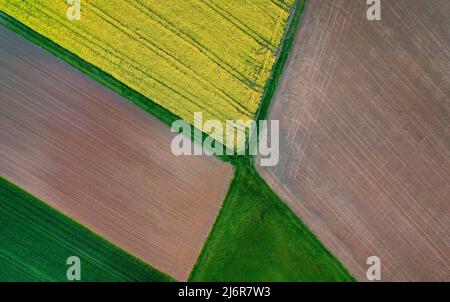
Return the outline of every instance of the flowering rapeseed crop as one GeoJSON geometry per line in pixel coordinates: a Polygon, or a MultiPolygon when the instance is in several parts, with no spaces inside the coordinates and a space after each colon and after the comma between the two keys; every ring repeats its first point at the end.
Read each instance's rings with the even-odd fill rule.
{"type": "Polygon", "coordinates": [[[81,21],[71,21],[66,18],[67,4],[62,0],[1,0],[0,9],[39,33],[113,76],[120,81],[192,124],[194,112],[203,112],[204,119],[231,120],[246,120],[254,118],[262,96],[265,84],[269,78],[294,0],[126,0],[81,0],[81,21]]]}

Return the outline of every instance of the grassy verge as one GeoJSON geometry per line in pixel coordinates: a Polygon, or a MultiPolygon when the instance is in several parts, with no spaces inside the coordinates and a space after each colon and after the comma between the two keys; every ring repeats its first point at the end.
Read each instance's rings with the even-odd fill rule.
{"type": "Polygon", "coordinates": [[[19,188],[0,177],[0,281],[67,281],[66,276],[67,265],[66,261],[69,256],[78,256],[81,261],[81,275],[82,281],[172,281],[172,278],[154,269],[138,259],[96,235],[86,228],[55,210],[19,188]]]}
{"type": "Polygon", "coordinates": [[[292,47],[302,14],[304,10],[307,0],[298,0],[292,11],[290,20],[283,39],[276,62],[273,68],[271,76],[268,81],[265,88],[264,92],[256,117],[257,121],[265,119],[267,115],[273,96],[278,85],[292,47]]]}
{"type": "MultiPolygon", "coordinates": [[[[34,43],[79,70],[99,83],[105,86],[134,104],[143,110],[151,114],[170,127],[174,121],[182,119],[145,96],[129,87],[112,76],[62,47],[18,21],[4,12],[0,11],[0,24],[15,32],[21,36],[34,43]]],[[[231,155],[222,155],[217,157],[224,161],[235,165],[243,160],[243,156],[231,155]]],[[[208,136],[206,133],[202,132],[202,143],[208,136]]],[[[192,130],[191,139],[198,142],[199,140],[194,137],[194,133],[192,130]]],[[[248,155],[244,161],[249,161],[248,155]]]]}
{"type": "MultiPolygon", "coordinates": [[[[36,32],[4,12],[0,11],[0,23],[61,59],[95,80],[133,103],[145,111],[151,114],[170,127],[175,120],[179,120],[181,118],[171,112],[135,90],[129,87],[106,72],[91,64],[42,35],[36,32]]],[[[278,53],[276,62],[271,72],[271,75],[265,86],[263,96],[257,112],[255,116],[258,121],[265,118],[280,77],[283,70],[292,45],[292,44],[306,0],[297,0],[297,4],[293,7],[290,19],[282,42],[278,53]]],[[[243,161],[248,162],[251,156],[222,155],[217,157],[234,165],[239,165],[243,161]]],[[[202,133],[202,142],[209,136],[205,133],[202,133]]],[[[192,132],[191,139],[195,140],[192,132]]]]}
{"type": "Polygon", "coordinates": [[[217,220],[206,243],[190,278],[191,281],[353,281],[354,279],[340,263],[319,241],[288,207],[272,191],[258,174],[252,165],[238,167],[234,179],[217,220]]]}
{"type": "Polygon", "coordinates": [[[92,78],[130,101],[145,111],[153,115],[159,119],[164,123],[170,126],[174,120],[181,119],[163,107],[155,103],[146,97],[132,89],[97,67],[85,61],[78,56],[72,53],[13,18],[0,10],[0,23],[15,32],[71,65],[92,78]]]}

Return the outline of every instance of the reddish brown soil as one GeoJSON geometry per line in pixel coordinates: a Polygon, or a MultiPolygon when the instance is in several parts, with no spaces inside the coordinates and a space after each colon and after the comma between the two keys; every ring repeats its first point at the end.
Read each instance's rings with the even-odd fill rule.
{"type": "Polygon", "coordinates": [[[309,0],[287,68],[274,100],[269,118],[280,120],[281,155],[279,165],[273,168],[259,168],[265,178],[327,246],[359,280],[366,280],[367,258],[373,255],[380,257],[382,262],[382,280],[450,280],[450,12],[450,0],[382,0],[382,21],[371,22],[366,19],[366,1],[354,0],[309,0]]]}
{"type": "Polygon", "coordinates": [[[30,43],[0,26],[0,175],[8,179],[109,240],[155,267],[181,280],[187,279],[218,212],[232,176],[232,167],[212,157],[187,156],[179,157],[173,156],[170,149],[171,137],[170,128],[89,78],[30,43]]]}

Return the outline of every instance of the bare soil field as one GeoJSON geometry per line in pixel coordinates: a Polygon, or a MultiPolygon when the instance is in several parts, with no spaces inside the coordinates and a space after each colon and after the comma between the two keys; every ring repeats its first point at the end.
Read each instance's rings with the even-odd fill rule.
{"type": "Polygon", "coordinates": [[[0,175],[11,181],[112,242],[158,269],[180,280],[186,280],[193,266],[224,199],[233,171],[232,167],[212,157],[189,156],[179,157],[172,155],[170,145],[173,135],[168,127],[135,106],[36,46],[0,26],[0,175]]]}
{"type": "Polygon", "coordinates": [[[382,21],[367,21],[365,0],[309,0],[283,77],[272,104],[268,119],[280,119],[280,163],[274,168],[258,167],[263,176],[329,249],[336,255],[358,280],[365,281],[368,256],[378,256],[381,260],[381,277],[383,281],[430,280],[450,280],[450,42],[450,2],[445,0],[382,0],[382,21]]]}

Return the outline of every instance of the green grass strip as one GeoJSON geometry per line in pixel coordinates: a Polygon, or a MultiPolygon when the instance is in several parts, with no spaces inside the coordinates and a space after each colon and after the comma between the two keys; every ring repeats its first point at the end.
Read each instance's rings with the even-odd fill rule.
{"type": "Polygon", "coordinates": [[[282,74],[284,69],[292,47],[300,21],[302,13],[304,11],[307,0],[297,0],[296,5],[292,9],[291,16],[280,48],[276,63],[273,68],[271,76],[268,81],[266,85],[262,99],[258,110],[256,116],[257,116],[256,121],[263,120],[267,117],[268,110],[270,107],[271,101],[278,85],[282,74]]]}
{"type": "Polygon", "coordinates": [[[354,279],[335,257],[330,253],[298,218],[267,185],[252,165],[237,167],[236,174],[217,220],[190,277],[190,281],[354,281],[354,279]]]}
{"type": "Polygon", "coordinates": [[[65,264],[69,256],[78,256],[81,261],[81,281],[173,281],[174,279],[162,273],[95,234],[86,228],[47,205],[4,179],[0,177],[0,281],[67,281],[66,272],[69,266],[65,264]]]}
{"type": "MultiPolygon", "coordinates": [[[[143,110],[152,115],[170,127],[174,121],[182,119],[171,112],[135,90],[129,87],[109,74],[55,43],[51,40],[33,30],[4,12],[0,10],[0,24],[15,32],[26,39],[34,43],[65,62],[76,68],[99,83],[105,86],[134,104],[143,110]]],[[[233,155],[222,155],[217,157],[222,160],[235,165],[243,160],[248,161],[249,157],[242,159],[243,156],[233,155]]],[[[206,133],[202,132],[202,143],[208,136],[206,133]]],[[[194,131],[191,132],[191,139],[194,141],[200,141],[194,137],[194,131]]]]}
{"type": "MultiPolygon", "coordinates": [[[[0,11],[0,23],[20,35],[41,47],[62,60],[71,65],[95,80],[133,103],[143,110],[151,114],[170,127],[174,121],[179,120],[179,117],[140,93],[129,87],[109,74],[55,43],[49,39],[33,30],[4,12],[0,11]]],[[[297,0],[297,4],[293,7],[286,31],[278,53],[276,62],[272,70],[271,76],[265,85],[263,97],[260,105],[256,114],[256,120],[258,121],[265,118],[280,77],[282,73],[292,45],[299,22],[306,0],[297,0]]],[[[222,155],[217,157],[236,166],[251,160],[249,155],[244,156],[234,155],[222,155]]],[[[202,132],[202,142],[209,136],[202,132]]],[[[195,140],[195,138],[192,134],[190,139],[195,140]]]]}
{"type": "Polygon", "coordinates": [[[133,103],[145,111],[153,115],[166,124],[170,126],[172,122],[180,118],[163,107],[155,103],[143,95],[132,89],[97,67],[85,61],[78,56],[65,49],[44,36],[36,32],[4,12],[0,10],[0,24],[1,24],[44,49],[87,75],[133,103]]]}

